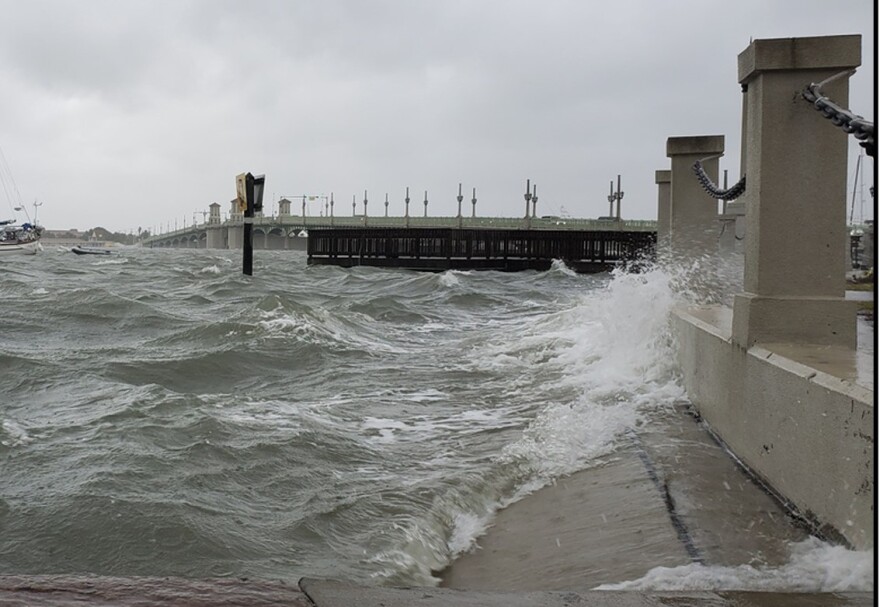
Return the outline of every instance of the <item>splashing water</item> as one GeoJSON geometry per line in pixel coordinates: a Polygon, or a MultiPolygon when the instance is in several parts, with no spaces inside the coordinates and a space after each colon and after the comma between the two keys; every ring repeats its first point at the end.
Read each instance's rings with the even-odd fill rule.
{"type": "Polygon", "coordinates": [[[653,569],[640,579],[621,583],[600,585],[596,590],[639,590],[672,591],[701,590],[730,591],[742,590],[778,592],[847,592],[858,591],[871,592],[874,588],[874,551],[853,551],[840,546],[834,546],[814,538],[791,544],[790,561],[779,567],[757,567],[747,564],[731,567],[691,564],[673,568],[661,567],[653,569]]]}

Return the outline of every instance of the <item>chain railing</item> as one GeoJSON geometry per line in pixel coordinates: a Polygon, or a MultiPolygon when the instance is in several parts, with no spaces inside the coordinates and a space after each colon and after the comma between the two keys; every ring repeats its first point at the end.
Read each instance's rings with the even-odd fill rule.
{"type": "Polygon", "coordinates": [[[697,160],[692,167],[695,174],[699,182],[709,195],[716,199],[727,201],[735,200],[744,194],[746,187],[746,178],[745,174],[736,184],[727,189],[722,189],[717,186],[706,173],[702,165],[702,161],[715,157],[708,157],[701,160],[697,160]]]}
{"type": "Polygon", "coordinates": [[[802,98],[811,104],[836,126],[840,127],[846,132],[853,135],[860,142],[860,146],[864,148],[869,156],[875,157],[875,124],[858,115],[854,114],[850,111],[839,106],[822,93],[822,87],[835,80],[844,77],[851,76],[856,70],[844,70],[819,83],[811,83],[802,92],[802,98]]]}

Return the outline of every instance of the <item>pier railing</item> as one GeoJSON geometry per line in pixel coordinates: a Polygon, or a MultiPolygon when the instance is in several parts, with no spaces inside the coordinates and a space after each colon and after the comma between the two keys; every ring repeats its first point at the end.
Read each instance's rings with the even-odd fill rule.
{"type": "Polygon", "coordinates": [[[623,232],[554,230],[521,230],[430,228],[336,228],[310,230],[307,249],[310,264],[353,265],[367,265],[424,269],[466,268],[515,270],[522,269],[545,269],[555,260],[562,260],[581,271],[603,271],[617,263],[652,255],[656,237],[654,232],[627,231],[623,232]]]}

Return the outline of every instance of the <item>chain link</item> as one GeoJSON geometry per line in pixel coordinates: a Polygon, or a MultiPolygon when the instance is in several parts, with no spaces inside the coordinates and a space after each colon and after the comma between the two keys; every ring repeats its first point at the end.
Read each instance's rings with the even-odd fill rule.
{"type": "Polygon", "coordinates": [[[720,189],[711,179],[706,173],[702,166],[702,162],[699,160],[693,164],[693,170],[698,180],[709,195],[716,199],[727,201],[735,200],[744,194],[746,187],[746,178],[745,174],[736,184],[725,190],[720,189]]]}
{"type": "Polygon", "coordinates": [[[860,142],[860,146],[864,148],[869,156],[875,157],[875,125],[861,116],[854,114],[848,110],[840,107],[823,94],[821,88],[833,80],[854,74],[855,69],[841,72],[819,83],[811,83],[802,92],[802,97],[811,104],[836,126],[840,127],[846,132],[853,135],[860,142]]]}

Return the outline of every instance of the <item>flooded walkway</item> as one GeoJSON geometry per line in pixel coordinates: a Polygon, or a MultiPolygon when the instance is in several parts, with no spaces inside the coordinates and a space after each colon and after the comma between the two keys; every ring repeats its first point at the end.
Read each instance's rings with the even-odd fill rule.
{"type": "Polygon", "coordinates": [[[781,506],[739,468],[685,405],[660,413],[641,428],[635,428],[614,455],[597,466],[562,479],[498,513],[494,526],[478,541],[479,549],[463,556],[443,573],[443,587],[484,590],[560,590],[587,591],[602,585],[640,578],[656,567],[676,567],[685,565],[776,567],[788,561],[791,543],[805,540],[809,534],[783,510],[781,506]]]}

